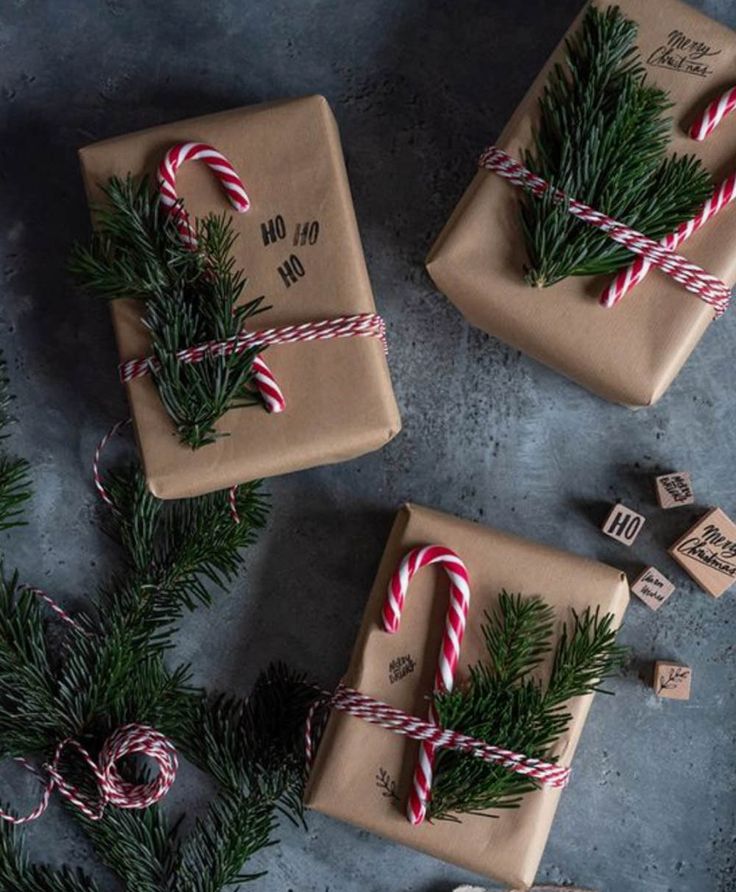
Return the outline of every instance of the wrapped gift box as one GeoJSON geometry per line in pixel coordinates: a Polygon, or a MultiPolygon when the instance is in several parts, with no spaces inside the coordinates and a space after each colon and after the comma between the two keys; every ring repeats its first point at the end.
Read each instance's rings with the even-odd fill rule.
{"type": "MultiPolygon", "coordinates": [[[[426,263],[433,280],[471,323],[537,359],[606,399],[635,407],[653,404],[663,395],[713,320],[714,310],[659,270],[654,271],[613,309],[600,308],[596,298],[612,277],[570,277],[544,290],[525,284],[526,249],[521,227],[518,189],[491,171],[479,170],[433,247],[426,263]]],[[[736,68],[736,33],[677,0],[616,0],[623,14],[639,24],[638,44],[648,81],[670,92],[673,131],[672,152],[698,155],[718,181],[733,171],[736,157],[736,115],[722,123],[717,132],[702,143],[690,139],[687,132],[695,116],[721,91],[732,85],[736,68]]],[[[736,206],[731,205],[682,245],[678,252],[732,286],[736,278],[736,206]]],[[[546,64],[495,143],[517,159],[529,144],[537,116],[537,102],[552,66],[564,56],[564,41],[546,64]]],[[[584,11],[567,32],[579,28],[584,11]]]]}
{"type": "MultiPolygon", "coordinates": [[[[212,145],[227,156],[246,184],[252,206],[248,214],[233,214],[235,261],[248,278],[243,300],[262,296],[270,309],[256,317],[255,327],[266,328],[376,311],[357,228],[336,122],[324,97],[314,96],[239,109],[170,124],[92,144],[79,152],[88,199],[93,204],[104,200],[99,187],[113,176],[153,174],[166,151],[177,142],[200,141],[212,145]]],[[[374,337],[273,346],[263,354],[286,395],[287,409],[280,415],[269,414],[259,406],[229,411],[217,425],[231,434],[194,452],[179,441],[150,376],[134,379],[126,387],[144,471],[151,491],[161,498],[189,497],[241,482],[349,459],[381,447],[399,432],[401,426],[382,342],[374,337]]],[[[177,190],[193,217],[230,211],[218,182],[204,165],[193,162],[183,165],[177,176],[177,190]]],[[[141,322],[143,307],[137,300],[114,300],[112,314],[121,361],[150,354],[148,335],[141,322]]]]}
{"type": "MultiPolygon", "coordinates": [[[[427,716],[427,698],[432,688],[448,601],[448,580],[443,572],[426,568],[413,579],[398,633],[390,635],[382,630],[381,613],[389,580],[407,550],[424,544],[440,544],[455,550],[466,564],[473,587],[456,685],[461,685],[468,666],[486,654],[480,629],[485,611],[492,609],[501,590],[541,598],[553,608],[560,625],[588,607],[614,614],[618,625],[628,604],[629,590],[625,574],[611,567],[410,504],[400,511],[390,536],[367,607],[344,684],[417,716],[427,716]]],[[[307,788],[307,806],[517,888],[532,886],[561,794],[549,786],[525,796],[520,808],[496,811],[497,818],[462,815],[460,823],[440,821],[413,826],[405,816],[406,799],[416,761],[418,743],[357,718],[333,710],[321,742],[307,788]]],[[[573,721],[554,751],[563,764],[570,764],[593,699],[590,695],[570,703],[573,721]]],[[[539,671],[549,672],[549,660],[539,671]]]]}

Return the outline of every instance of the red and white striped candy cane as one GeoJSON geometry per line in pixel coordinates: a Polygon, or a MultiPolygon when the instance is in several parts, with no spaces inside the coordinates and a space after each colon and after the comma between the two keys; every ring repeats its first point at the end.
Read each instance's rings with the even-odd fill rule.
{"type": "Polygon", "coordinates": [[[724,118],[736,109],[736,87],[726,90],[723,94],[707,105],[702,113],[693,124],[689,132],[690,137],[698,141],[703,141],[716,129],[724,118]]]}
{"type": "MultiPolygon", "coordinates": [[[[450,598],[434,685],[434,692],[448,692],[452,690],[467,618],[470,596],[470,581],[466,566],[457,554],[448,548],[438,544],[413,549],[406,555],[391,579],[382,613],[383,626],[387,632],[394,633],[398,631],[408,587],[417,571],[423,567],[437,563],[442,566],[450,580],[450,598]]],[[[431,793],[434,760],[437,747],[434,743],[420,741],[418,761],[407,806],[407,816],[413,825],[424,822],[431,793]]],[[[432,705],[429,712],[430,723],[436,724],[436,713],[432,705]]]]}
{"type": "Polygon", "coordinates": [[[241,179],[228,159],[213,147],[204,143],[188,142],[174,145],[165,155],[158,169],[158,179],[161,204],[175,221],[182,242],[194,250],[197,246],[196,235],[188,214],[184,208],[176,190],[176,175],[179,167],[186,161],[201,161],[205,163],[220,182],[233,208],[239,213],[246,213],[250,207],[250,202],[241,179]]]}
{"type": "MultiPolygon", "coordinates": [[[[251,206],[243,183],[230,161],[220,152],[211,146],[203,143],[189,142],[175,145],[166,154],[159,167],[158,176],[160,203],[173,219],[182,242],[194,251],[197,247],[196,234],[176,189],[176,176],[179,168],[185,161],[203,161],[220,182],[233,208],[239,213],[246,213],[251,206]]],[[[285,410],[285,399],[275,378],[262,358],[257,355],[253,361],[253,376],[255,385],[263,400],[267,411],[276,414],[285,410]]]]}
{"type": "MultiPolygon", "coordinates": [[[[678,228],[661,240],[660,244],[667,249],[674,250],[702,227],[722,209],[736,199],[736,174],[732,174],[722,182],[697,213],[695,217],[682,223],[678,228]]],[[[639,257],[630,266],[618,273],[612,283],[600,294],[599,303],[608,309],[614,306],[637,284],[645,278],[651,268],[651,264],[643,257],[639,257]]],[[[720,301],[714,305],[719,316],[727,309],[728,302],[720,301]]]]}

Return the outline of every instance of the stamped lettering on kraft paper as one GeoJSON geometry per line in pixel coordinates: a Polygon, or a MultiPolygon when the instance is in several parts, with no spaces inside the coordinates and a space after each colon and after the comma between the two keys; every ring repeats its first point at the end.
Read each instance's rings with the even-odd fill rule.
{"type": "Polygon", "coordinates": [[[653,67],[657,67],[702,78],[710,77],[716,71],[710,60],[720,55],[721,50],[697,39],[697,37],[678,30],[671,30],[662,44],[649,54],[646,60],[647,64],[653,67]]]}
{"type": "Polygon", "coordinates": [[[715,597],[719,597],[736,582],[736,525],[720,508],[715,508],[703,517],[670,548],[670,554],[703,589],[715,597]]]}
{"type": "Polygon", "coordinates": [[[409,654],[393,658],[389,664],[389,682],[393,684],[399,681],[413,672],[416,667],[416,660],[409,654]]]}
{"type": "MultiPolygon", "coordinates": [[[[307,219],[295,222],[292,226],[288,224],[282,214],[278,214],[260,223],[262,243],[264,247],[286,243],[292,248],[310,248],[318,243],[320,235],[320,221],[316,219],[307,219]]],[[[292,250],[276,267],[283,287],[287,289],[299,283],[306,273],[306,269],[303,261],[299,255],[292,250]]]]}

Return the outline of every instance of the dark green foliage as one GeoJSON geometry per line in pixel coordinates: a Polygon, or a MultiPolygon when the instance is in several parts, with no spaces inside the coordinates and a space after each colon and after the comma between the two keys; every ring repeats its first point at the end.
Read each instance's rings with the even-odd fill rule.
{"type": "Polygon", "coordinates": [[[249,699],[211,698],[197,691],[181,697],[177,713],[166,711],[157,726],[172,738],[180,752],[215,779],[221,791],[204,816],[188,827],[179,822],[171,826],[164,809],[156,806],[143,812],[110,810],[103,821],[95,824],[79,816],[102,859],[123,881],[129,892],[216,892],[260,876],[242,873],[243,865],[255,853],[275,842],[273,835],[277,825],[277,809],[294,818],[301,814],[301,789],[303,774],[303,725],[313,690],[284,666],[273,666],[259,676],[249,699]]]}
{"type": "Polygon", "coordinates": [[[32,865],[25,854],[21,842],[22,831],[0,821],[0,888],[5,892],[100,892],[98,885],[79,871],[72,871],[66,868],[60,869],[32,865]]]}
{"type": "MultiPolygon", "coordinates": [[[[576,198],[657,240],[691,217],[714,188],[708,173],[693,156],[666,156],[672,121],[664,114],[671,106],[666,93],[645,81],[645,72],[636,47],[637,26],[613,6],[603,11],[591,5],[578,32],[567,41],[566,61],[553,67],[539,103],[539,123],[534,133],[532,149],[522,154],[525,165],[571,197],[576,198]]],[[[633,255],[598,229],[576,219],[547,192],[541,199],[527,194],[521,198],[522,219],[529,261],[527,280],[534,286],[547,287],[568,276],[611,273],[631,262],[633,255]]]]}
{"type": "MultiPolygon", "coordinates": [[[[24,523],[22,513],[24,504],[31,496],[27,461],[6,454],[4,451],[0,456],[0,531],[6,530],[24,523]]],[[[0,440],[8,436],[7,429],[14,420],[10,412],[11,396],[8,389],[8,381],[5,362],[0,358],[0,440]]]]}
{"type": "Polygon", "coordinates": [[[232,337],[243,331],[246,321],[261,309],[261,298],[238,304],[246,284],[242,271],[237,269],[231,254],[235,238],[229,218],[211,215],[195,223],[198,251],[189,250],[181,241],[171,217],[162,212],[146,178],[140,180],[111,178],[104,190],[108,203],[95,209],[96,230],[89,247],[76,246],[71,259],[71,270],[84,287],[107,299],[136,298],[146,302],[144,322],[150,333],[153,356],[159,361],[153,376],[163,403],[183,443],[195,449],[212,442],[223,433],[216,429],[216,422],[230,409],[258,404],[261,398],[251,389],[253,360],[260,348],[224,355],[209,354],[201,363],[182,363],[176,353],[186,348],[232,337]]]}
{"type": "MultiPolygon", "coordinates": [[[[114,505],[109,522],[110,532],[121,545],[122,569],[74,618],[76,627],[60,622],[37,595],[19,586],[16,574],[0,574],[0,759],[22,754],[40,764],[49,759],[59,741],[73,736],[95,757],[111,731],[128,722],[150,724],[171,738],[180,753],[212,777],[218,792],[203,816],[189,825],[168,819],[169,803],[138,812],[107,807],[102,821],[92,822],[70,805],[68,811],[87,831],[101,860],[117,874],[128,892],[217,892],[250,879],[241,873],[246,860],[272,842],[279,812],[299,821],[303,780],[303,725],[313,692],[303,679],[279,664],[259,675],[250,698],[214,697],[192,686],[188,666],[172,664],[173,633],[183,612],[210,603],[214,590],[224,590],[243,566],[243,549],[252,543],[265,521],[268,506],[257,482],[239,487],[235,503],[241,523],[233,523],[226,492],[182,502],[161,503],[148,493],[139,468],[110,474],[106,484],[114,505]]],[[[97,892],[97,885],[80,874],[31,865],[23,853],[18,831],[0,821],[0,889],[16,892],[97,892]]],[[[64,758],[61,773],[91,798],[97,794],[78,759],[64,758]]],[[[128,780],[142,782],[149,776],[145,764],[127,763],[119,767],[128,780]]],[[[0,478],[0,506],[6,492],[0,478]]]]}
{"type": "MultiPolygon", "coordinates": [[[[620,668],[625,651],[615,643],[612,615],[587,610],[581,615],[574,615],[572,629],[565,626],[556,647],[552,672],[546,685],[532,673],[551,650],[554,627],[554,611],[538,598],[525,599],[502,591],[495,615],[487,614],[483,630],[487,651],[486,658],[470,668],[469,684],[434,698],[440,725],[531,757],[552,761],[551,747],[568,729],[571,717],[566,707],[569,699],[599,690],[600,682],[620,668]]],[[[429,814],[431,818],[457,820],[458,813],[485,814],[495,809],[518,807],[522,796],[540,787],[536,781],[494,765],[447,750],[439,750],[437,755],[429,814]]]]}

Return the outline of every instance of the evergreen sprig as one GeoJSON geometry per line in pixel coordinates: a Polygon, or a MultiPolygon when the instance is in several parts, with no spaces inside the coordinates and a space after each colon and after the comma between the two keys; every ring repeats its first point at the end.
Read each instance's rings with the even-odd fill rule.
{"type": "Polygon", "coordinates": [[[198,249],[192,251],[180,239],[173,218],[163,211],[146,178],[128,178],[112,178],[103,189],[107,202],[95,208],[95,231],[89,246],[75,246],[69,266],[82,287],[107,299],[134,298],[145,302],[144,323],[151,338],[151,353],[157,361],[152,373],[159,395],[183,443],[195,450],[226,434],[217,427],[218,420],[229,410],[263,403],[253,386],[252,361],[262,348],[256,347],[228,354],[211,352],[199,363],[184,363],[176,355],[183,349],[233,337],[243,330],[248,319],[262,310],[262,297],[240,303],[247,282],[242,271],[237,269],[231,251],[236,238],[229,217],[212,215],[194,222],[198,249]]]}
{"type": "MultiPolygon", "coordinates": [[[[0,573],[0,758],[23,756],[42,764],[50,759],[58,742],[71,736],[95,756],[111,732],[129,721],[152,725],[172,739],[179,753],[210,776],[218,790],[205,812],[191,824],[169,818],[169,803],[138,812],[108,807],[101,822],[90,821],[73,805],[68,810],[87,832],[101,861],[115,872],[128,892],[221,892],[255,877],[242,872],[245,861],[273,842],[280,814],[299,822],[303,781],[303,725],[313,693],[302,677],[277,664],[259,675],[250,698],[214,696],[192,686],[189,667],[172,661],[175,628],[183,612],[211,602],[214,591],[226,589],[243,565],[243,552],[264,524],[268,505],[257,483],[239,487],[235,503],[240,522],[234,523],[225,492],[182,502],[161,503],[148,493],[140,470],[135,465],[109,475],[106,484],[113,503],[108,530],[121,546],[122,565],[116,575],[73,616],[75,626],[58,622],[37,595],[18,584],[17,573],[0,573]]],[[[32,865],[22,849],[22,830],[0,822],[0,889],[16,892],[97,892],[97,885],[84,874],[32,865]]],[[[61,769],[65,777],[92,798],[96,795],[88,773],[77,759],[65,758],[61,769]]],[[[132,762],[117,766],[129,782],[144,782],[148,777],[147,766],[132,762]]],[[[0,506],[9,487],[0,476],[0,506]]]]}
{"type": "MultiPolygon", "coordinates": [[[[551,652],[554,629],[554,611],[539,598],[526,598],[502,591],[495,614],[487,613],[483,629],[486,657],[470,668],[468,684],[434,697],[440,725],[531,757],[554,762],[552,747],[568,729],[572,717],[567,705],[572,698],[600,690],[601,682],[620,668],[626,651],[617,645],[612,615],[586,609],[582,614],[573,614],[572,627],[564,626],[556,647],[550,678],[545,685],[533,672],[551,652]]],[[[456,820],[460,814],[487,814],[497,809],[519,807],[522,797],[540,787],[536,780],[449,750],[438,750],[429,811],[430,818],[456,820]]]]}
{"type": "MultiPolygon", "coordinates": [[[[524,164],[563,192],[658,240],[693,215],[714,188],[709,174],[694,156],[666,155],[671,136],[671,121],[665,114],[672,105],[666,92],[648,83],[636,46],[637,25],[613,6],[603,10],[590,5],[579,30],[567,40],[565,62],[554,65],[539,102],[539,120],[533,134],[532,148],[522,154],[524,164]]],[[[541,199],[525,193],[521,199],[521,215],[528,255],[527,281],[534,286],[547,287],[568,276],[611,273],[631,262],[632,254],[597,229],[573,217],[549,190],[541,199]]]]}
{"type": "Polygon", "coordinates": [[[99,886],[81,871],[73,871],[67,868],[52,868],[31,863],[22,845],[22,830],[0,821],[0,888],[5,892],[101,892],[99,886]]]}
{"type": "MultiPolygon", "coordinates": [[[[0,455],[0,532],[25,523],[22,516],[23,507],[31,495],[31,489],[28,462],[3,451],[0,455]]],[[[9,391],[9,383],[5,361],[0,358],[0,441],[9,435],[8,429],[14,420],[10,410],[13,397],[9,391]]]]}

